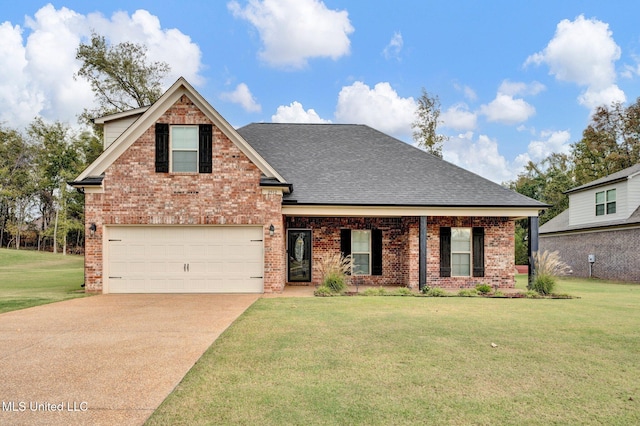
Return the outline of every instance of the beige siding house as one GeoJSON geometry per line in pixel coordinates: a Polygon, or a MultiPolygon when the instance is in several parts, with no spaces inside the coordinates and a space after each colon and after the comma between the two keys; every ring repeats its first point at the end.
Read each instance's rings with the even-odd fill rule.
{"type": "Polygon", "coordinates": [[[640,163],[621,171],[568,191],[569,201],[569,208],[564,212],[540,227],[540,250],[558,251],[565,262],[569,264],[575,276],[604,278],[625,281],[640,282],[640,163]]]}

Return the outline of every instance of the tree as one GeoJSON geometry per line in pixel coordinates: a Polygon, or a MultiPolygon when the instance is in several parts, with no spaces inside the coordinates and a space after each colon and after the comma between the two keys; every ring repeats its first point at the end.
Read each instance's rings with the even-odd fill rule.
{"type": "Polygon", "coordinates": [[[75,76],[86,79],[90,83],[99,107],[91,110],[85,109],[80,118],[81,122],[90,123],[90,119],[96,117],[124,111],[153,104],[162,94],[161,80],[166,76],[170,69],[169,65],[164,62],[149,62],[147,58],[147,49],[144,45],[126,42],[108,46],[104,36],[93,33],[89,44],[80,44],[76,52],[76,59],[81,60],[82,66],[75,76]]]}
{"type": "Polygon", "coordinates": [[[41,230],[43,234],[53,238],[53,252],[57,252],[58,243],[66,250],[67,232],[70,228],[67,208],[73,193],[68,190],[67,181],[71,180],[81,171],[85,164],[82,160],[82,155],[77,141],[72,135],[69,127],[59,122],[47,124],[40,118],[36,118],[30,125],[27,131],[37,149],[36,160],[38,175],[38,184],[39,204],[42,221],[41,230]]]}
{"type": "Polygon", "coordinates": [[[598,107],[592,117],[591,122],[583,132],[582,139],[572,146],[572,154],[574,158],[576,183],[583,184],[611,174],[636,164],[640,161],[640,97],[635,103],[626,107],[619,103],[615,103],[608,107],[604,106],[598,107]]]}
{"type": "Polygon", "coordinates": [[[29,209],[32,204],[35,191],[34,164],[34,149],[28,144],[20,133],[13,129],[7,129],[0,127],[0,245],[6,241],[7,247],[12,240],[19,249],[21,235],[29,209]]]}
{"type": "Polygon", "coordinates": [[[428,152],[442,158],[442,145],[449,138],[437,133],[437,126],[442,123],[439,119],[440,115],[440,104],[438,96],[432,96],[422,87],[422,94],[418,100],[418,107],[416,111],[416,120],[412,123],[413,135],[414,141],[428,152]]]}

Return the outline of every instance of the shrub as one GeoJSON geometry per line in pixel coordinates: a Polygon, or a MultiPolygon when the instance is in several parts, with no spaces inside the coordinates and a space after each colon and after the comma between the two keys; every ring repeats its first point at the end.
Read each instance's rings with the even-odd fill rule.
{"type": "Polygon", "coordinates": [[[484,295],[488,294],[492,291],[492,287],[490,285],[486,284],[479,284],[475,286],[477,291],[478,292],[484,295]]]}
{"type": "Polygon", "coordinates": [[[373,288],[375,287],[371,287],[366,289],[363,293],[359,293],[368,296],[382,296],[386,295],[386,292],[383,287],[373,288]]]}
{"type": "Polygon", "coordinates": [[[478,293],[476,289],[463,289],[458,292],[458,296],[465,297],[473,297],[477,296],[477,292],[478,293]]]}
{"type": "Polygon", "coordinates": [[[505,295],[502,291],[498,290],[497,290],[493,293],[493,297],[504,297],[505,295]]]}
{"type": "Polygon", "coordinates": [[[537,291],[533,290],[529,290],[525,293],[525,297],[528,298],[536,299],[541,298],[541,296],[537,291]]]}
{"type": "Polygon", "coordinates": [[[431,297],[447,297],[449,294],[444,290],[441,288],[436,287],[429,289],[425,294],[426,296],[431,297]]]}
{"type": "Polygon", "coordinates": [[[410,289],[406,287],[401,287],[396,290],[395,289],[395,294],[401,296],[409,296],[413,294],[411,290],[412,289],[410,289]]]}
{"type": "Polygon", "coordinates": [[[329,288],[332,292],[336,293],[340,293],[344,291],[347,287],[344,275],[334,271],[324,277],[322,286],[329,288]]]}
{"type": "Polygon", "coordinates": [[[317,296],[321,297],[332,296],[333,294],[332,290],[329,287],[325,286],[320,286],[314,291],[314,295],[317,296]]]}
{"type": "Polygon", "coordinates": [[[533,283],[533,289],[537,292],[542,295],[550,295],[553,291],[555,287],[556,282],[555,278],[551,275],[546,274],[536,273],[533,283]]]}

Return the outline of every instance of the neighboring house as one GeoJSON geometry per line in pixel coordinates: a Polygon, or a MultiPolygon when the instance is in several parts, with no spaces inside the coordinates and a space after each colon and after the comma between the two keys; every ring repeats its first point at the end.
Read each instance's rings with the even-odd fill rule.
{"type": "Polygon", "coordinates": [[[539,228],[539,250],[559,251],[561,258],[573,269],[573,275],[581,277],[594,277],[625,281],[640,282],[640,163],[629,168],[567,191],[569,198],[569,208],[539,228]]]}
{"type": "Polygon", "coordinates": [[[501,287],[514,287],[514,220],[529,217],[536,223],[538,212],[546,206],[364,125],[298,124],[252,124],[236,130],[182,77],[152,106],[97,119],[96,123],[104,125],[105,151],[71,184],[85,192],[86,249],[85,262],[86,291],[98,292],[280,292],[286,284],[317,285],[321,279],[315,267],[325,254],[351,254],[353,263],[350,279],[353,284],[455,287],[470,287],[482,282],[501,287]]]}

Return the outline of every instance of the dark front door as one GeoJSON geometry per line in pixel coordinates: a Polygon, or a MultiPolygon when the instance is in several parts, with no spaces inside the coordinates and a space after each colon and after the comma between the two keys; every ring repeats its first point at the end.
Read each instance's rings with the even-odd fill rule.
{"type": "Polygon", "coordinates": [[[311,282],[311,246],[312,242],[311,235],[311,230],[307,229],[289,229],[287,232],[287,245],[288,267],[288,282],[311,282]]]}

